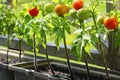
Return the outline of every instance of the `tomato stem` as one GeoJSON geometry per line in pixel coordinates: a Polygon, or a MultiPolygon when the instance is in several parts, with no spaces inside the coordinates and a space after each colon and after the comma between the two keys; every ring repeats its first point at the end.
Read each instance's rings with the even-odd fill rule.
{"type": "MultiPolygon", "coordinates": [[[[85,45],[82,49],[82,50],[84,57],[86,67],[87,71],[87,80],[91,79],[90,78],[90,75],[88,63],[87,56],[85,50],[86,42],[85,45]]],[[[83,31],[82,31],[81,35],[84,35],[85,30],[84,29],[84,20],[79,20],[80,24],[80,29],[81,27],[83,31]]]]}
{"type": "MultiPolygon", "coordinates": [[[[47,43],[46,34],[44,35],[45,45],[46,49],[45,50],[46,57],[48,64],[49,67],[53,75],[54,74],[55,74],[54,70],[49,59],[48,50],[47,43]]],[[[45,16],[44,10],[42,8],[42,16],[45,16]]]]}
{"type": "Polygon", "coordinates": [[[36,49],[36,42],[35,37],[35,33],[33,33],[33,43],[34,55],[34,65],[35,71],[38,71],[38,66],[37,62],[36,49]]]}
{"type": "Polygon", "coordinates": [[[65,31],[63,27],[64,38],[63,36],[63,39],[64,45],[66,57],[67,59],[68,67],[70,74],[71,80],[74,80],[72,71],[69,58],[67,46],[66,41],[65,31]]]}
{"type": "Polygon", "coordinates": [[[10,43],[10,36],[9,32],[10,33],[8,28],[8,36],[7,47],[7,51],[6,60],[7,58],[6,62],[8,65],[9,59],[8,61],[9,56],[8,56],[10,43]]]}
{"type": "MultiPolygon", "coordinates": [[[[88,63],[87,56],[85,52],[85,50],[83,50],[85,63],[87,71],[87,80],[90,80],[90,75],[88,63]]],[[[83,47],[83,49],[84,49],[84,48],[83,47]]]]}
{"type": "Polygon", "coordinates": [[[107,80],[109,80],[109,73],[107,68],[108,68],[105,55],[104,52],[104,50],[102,46],[102,42],[100,38],[100,36],[98,37],[99,39],[99,44],[101,52],[100,52],[102,56],[104,65],[105,65],[106,75],[107,80]]]}
{"type": "Polygon", "coordinates": [[[46,49],[45,50],[47,60],[49,67],[50,68],[52,73],[55,74],[54,70],[51,64],[49,59],[48,52],[47,44],[46,35],[44,36],[46,49]]]}
{"type": "Polygon", "coordinates": [[[22,51],[22,39],[19,39],[19,45],[20,49],[19,58],[19,62],[22,62],[22,57],[21,59],[22,51]]]}

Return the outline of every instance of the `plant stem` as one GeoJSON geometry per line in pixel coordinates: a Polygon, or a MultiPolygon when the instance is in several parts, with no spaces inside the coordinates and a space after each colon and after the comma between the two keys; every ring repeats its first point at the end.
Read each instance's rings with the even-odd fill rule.
{"type": "Polygon", "coordinates": [[[45,39],[45,43],[46,49],[45,50],[47,61],[52,73],[55,74],[54,70],[51,64],[49,58],[48,53],[47,49],[48,51],[47,45],[46,34],[44,38],[45,39]]]}
{"type": "Polygon", "coordinates": [[[9,50],[10,40],[9,29],[8,32],[8,38],[7,47],[7,51],[6,60],[7,58],[6,62],[8,65],[9,59],[8,61],[9,55],[8,57],[9,50]]]}
{"type": "MultiPolygon", "coordinates": [[[[48,64],[49,67],[53,75],[54,74],[55,74],[54,70],[51,64],[49,59],[48,52],[47,44],[46,33],[44,36],[45,44],[46,50],[45,48],[46,57],[48,64]]],[[[45,16],[44,10],[42,10],[42,15],[45,16]]]]}
{"type": "Polygon", "coordinates": [[[100,52],[103,59],[103,62],[105,66],[106,75],[106,79],[109,80],[109,73],[107,68],[108,68],[105,55],[104,52],[104,50],[102,46],[102,42],[100,38],[100,35],[99,37],[99,44],[101,52],[100,52]]]}
{"type": "Polygon", "coordinates": [[[22,62],[22,57],[21,59],[22,51],[22,39],[19,39],[19,45],[20,49],[19,58],[19,62],[22,62]]]}
{"type": "Polygon", "coordinates": [[[67,59],[68,67],[70,74],[71,80],[74,80],[72,71],[69,58],[67,47],[66,40],[64,27],[63,29],[64,37],[63,38],[64,44],[65,52],[67,59]]]}
{"type": "Polygon", "coordinates": [[[87,71],[87,80],[90,80],[90,75],[88,63],[87,58],[85,51],[86,50],[83,50],[85,63],[87,71]]]}
{"type": "MultiPolygon", "coordinates": [[[[87,71],[87,80],[91,79],[90,78],[89,68],[87,58],[85,50],[85,47],[83,47],[82,51],[84,54],[84,58],[87,71]]],[[[80,24],[80,28],[82,28],[83,29],[83,33],[82,31],[81,35],[84,35],[85,30],[84,32],[84,21],[83,20],[79,20],[80,24]]],[[[86,43],[85,44],[86,46],[86,43]]]]}
{"type": "MultiPolygon", "coordinates": [[[[99,34],[98,41],[99,39],[100,52],[101,55],[103,60],[103,63],[105,67],[106,75],[106,79],[109,80],[109,75],[108,68],[105,55],[104,50],[102,44],[102,42],[100,38],[100,36],[99,34]]],[[[97,24],[95,18],[94,10],[93,10],[92,14],[93,20],[96,28],[96,32],[98,29],[97,24]]]]}
{"type": "Polygon", "coordinates": [[[35,33],[33,33],[33,42],[34,54],[34,65],[35,71],[38,71],[38,66],[37,62],[36,49],[36,42],[35,37],[35,33]]]}

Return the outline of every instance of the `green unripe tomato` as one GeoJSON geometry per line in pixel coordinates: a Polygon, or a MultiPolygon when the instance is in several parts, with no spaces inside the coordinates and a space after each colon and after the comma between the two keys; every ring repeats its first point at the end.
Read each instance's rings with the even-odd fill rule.
{"type": "Polygon", "coordinates": [[[85,8],[82,8],[77,11],[77,16],[78,18],[83,20],[87,19],[91,17],[91,11],[90,10],[85,8]]]}
{"type": "Polygon", "coordinates": [[[70,9],[69,12],[70,17],[74,19],[75,19],[79,18],[77,16],[77,11],[73,9],[70,9]]]}
{"type": "Polygon", "coordinates": [[[53,3],[47,3],[46,5],[45,3],[44,10],[47,14],[48,13],[54,12],[54,9],[55,7],[53,3]]]}
{"type": "Polygon", "coordinates": [[[98,15],[96,20],[97,24],[103,24],[104,18],[104,16],[100,15],[98,15]]]}

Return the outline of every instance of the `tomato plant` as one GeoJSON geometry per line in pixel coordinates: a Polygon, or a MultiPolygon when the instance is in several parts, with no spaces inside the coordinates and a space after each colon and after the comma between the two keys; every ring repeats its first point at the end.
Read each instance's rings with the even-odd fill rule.
{"type": "Polygon", "coordinates": [[[104,23],[105,27],[109,29],[113,29],[117,28],[118,22],[116,17],[114,16],[106,16],[104,19],[104,23]]]}
{"type": "Polygon", "coordinates": [[[13,39],[13,34],[14,34],[15,21],[16,21],[16,17],[14,13],[15,13],[15,10],[11,6],[7,6],[7,5],[3,4],[0,9],[1,11],[0,11],[0,15],[1,17],[0,18],[1,23],[0,23],[1,25],[0,26],[2,26],[0,27],[1,28],[0,30],[2,31],[0,32],[3,35],[4,34],[4,35],[7,35],[7,55],[6,55],[6,62],[8,64],[9,63],[9,56],[8,56],[8,53],[9,53],[10,42],[13,39]],[[1,27],[2,27],[2,28],[1,27]]]}
{"type": "Polygon", "coordinates": [[[60,16],[62,16],[68,12],[69,11],[69,7],[67,5],[63,4],[59,4],[55,6],[55,13],[60,16]]]}
{"type": "Polygon", "coordinates": [[[78,10],[83,7],[84,3],[83,0],[74,0],[72,5],[75,10],[78,10]]]}
{"type": "Polygon", "coordinates": [[[37,6],[33,7],[35,8],[29,9],[29,13],[32,17],[36,17],[38,15],[39,11],[37,8],[37,6]]]}

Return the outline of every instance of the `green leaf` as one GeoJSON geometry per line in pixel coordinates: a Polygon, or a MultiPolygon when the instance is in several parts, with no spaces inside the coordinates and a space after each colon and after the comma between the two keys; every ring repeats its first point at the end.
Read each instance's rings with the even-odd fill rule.
{"type": "Polygon", "coordinates": [[[96,37],[96,34],[92,34],[91,36],[90,34],[92,43],[96,43],[99,42],[98,37],[96,37]]]}
{"type": "Polygon", "coordinates": [[[78,29],[72,34],[80,34],[83,30],[82,29],[78,29]]]}
{"type": "Polygon", "coordinates": [[[76,50],[76,46],[74,44],[70,50],[71,55],[72,54],[76,54],[77,53],[76,50]]]}
{"type": "Polygon", "coordinates": [[[27,34],[30,30],[31,29],[27,27],[25,30],[25,34],[27,34]]]}
{"type": "Polygon", "coordinates": [[[57,35],[55,36],[60,36],[62,39],[64,37],[64,33],[62,29],[60,27],[57,31],[57,35]]]}
{"type": "Polygon", "coordinates": [[[84,49],[85,49],[85,53],[86,51],[87,53],[92,60],[93,58],[91,54],[90,49],[91,48],[90,44],[87,44],[84,49]]]}
{"type": "Polygon", "coordinates": [[[83,34],[83,39],[86,40],[90,41],[90,36],[86,34],[84,36],[83,34]]]}
{"type": "Polygon", "coordinates": [[[25,23],[28,23],[31,19],[32,18],[28,15],[26,15],[25,18],[25,23]]]}
{"type": "Polygon", "coordinates": [[[56,36],[55,41],[56,46],[59,51],[60,43],[60,42],[62,38],[60,36],[56,36]]]}
{"type": "Polygon", "coordinates": [[[82,60],[82,56],[83,52],[82,54],[83,50],[82,52],[83,47],[80,45],[79,44],[76,48],[77,52],[77,60],[80,61],[82,60]]]}
{"type": "Polygon", "coordinates": [[[25,33],[24,32],[25,28],[24,30],[24,24],[20,24],[18,30],[19,28],[19,33],[20,35],[24,35],[25,33]]]}
{"type": "Polygon", "coordinates": [[[70,25],[68,21],[65,19],[61,19],[63,20],[62,23],[63,28],[65,29],[67,33],[71,34],[70,25]]]}

